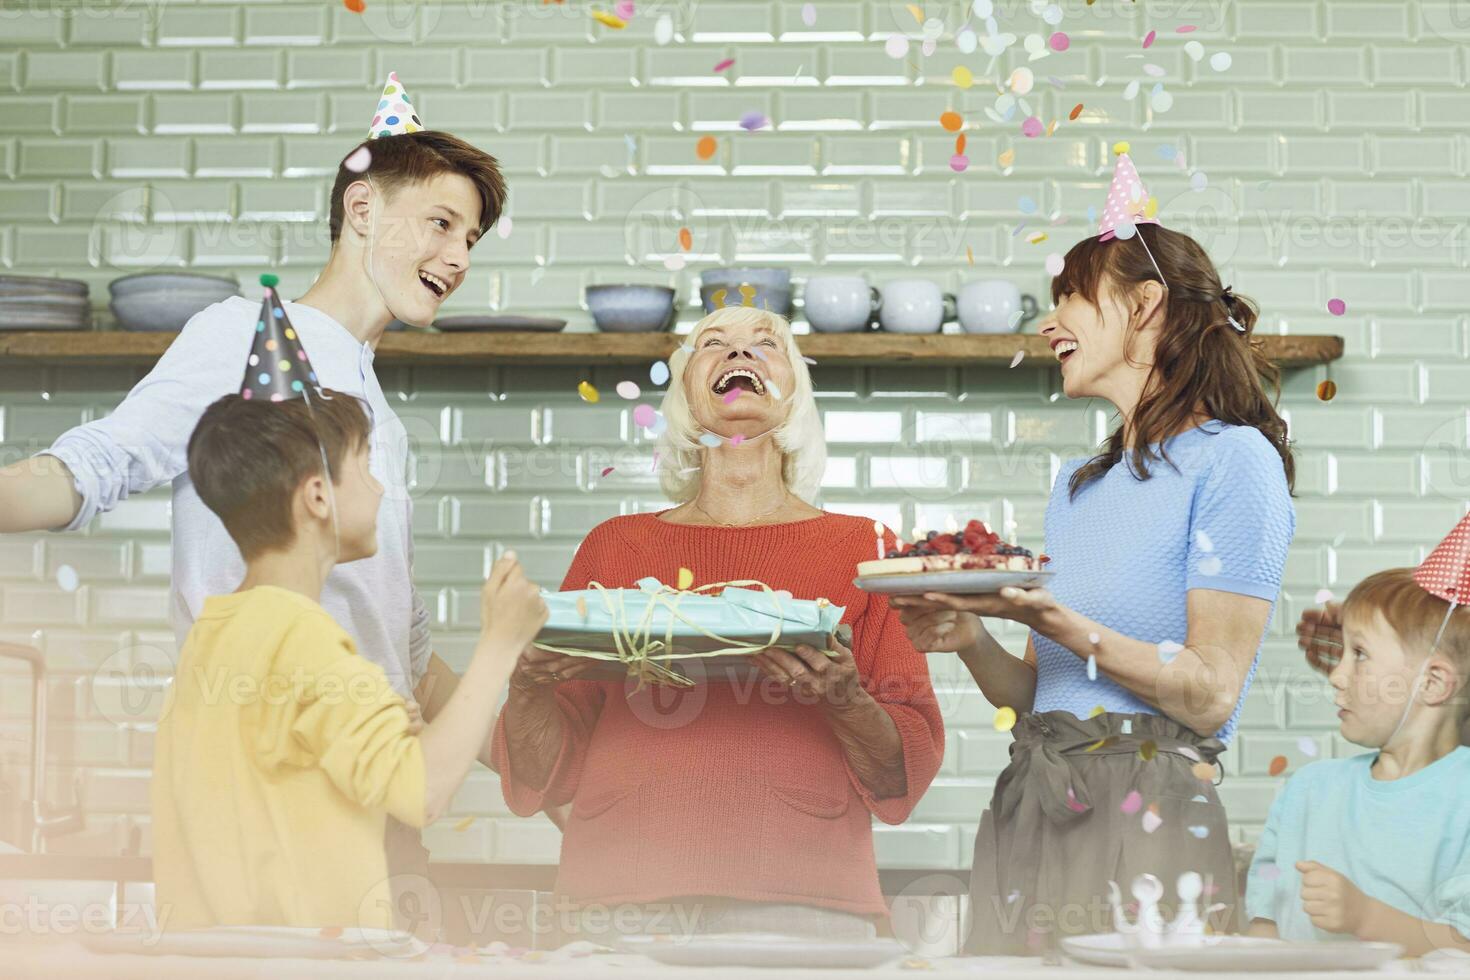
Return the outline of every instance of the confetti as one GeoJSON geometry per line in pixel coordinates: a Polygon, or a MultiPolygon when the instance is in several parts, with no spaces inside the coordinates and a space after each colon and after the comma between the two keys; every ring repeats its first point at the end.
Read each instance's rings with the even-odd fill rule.
{"type": "Polygon", "coordinates": [[[1093,645],[1100,645],[1101,639],[1100,635],[1096,632],[1088,633],[1088,641],[1093,645]]]}
{"type": "Polygon", "coordinates": [[[622,29],[627,26],[626,21],[612,14],[599,10],[593,10],[591,13],[592,18],[602,24],[612,29],[622,29]]]}
{"type": "Polygon", "coordinates": [[[1142,820],[1142,826],[1144,831],[1151,834],[1159,828],[1163,822],[1157,811],[1156,805],[1151,804],[1148,809],[1144,814],[1142,820]]]}
{"type": "Polygon", "coordinates": [[[618,0],[614,8],[614,13],[620,18],[626,21],[633,19],[635,11],[635,5],[634,0],[618,0]]]}
{"type": "Polygon", "coordinates": [[[1140,793],[1136,790],[1131,790],[1124,798],[1120,805],[1120,811],[1126,815],[1132,815],[1138,812],[1142,807],[1142,798],[1140,793]]]}
{"type": "Polygon", "coordinates": [[[1123,719],[1121,730],[1122,734],[1132,734],[1132,719],[1123,719]]]}
{"type": "Polygon", "coordinates": [[[1209,836],[1209,827],[1202,825],[1190,825],[1187,830],[1198,839],[1203,839],[1209,836]]]}
{"type": "Polygon", "coordinates": [[[1151,761],[1156,757],[1157,749],[1157,744],[1152,740],[1146,740],[1139,747],[1138,754],[1143,761],[1151,761]]]}
{"type": "Polygon", "coordinates": [[[589,382],[584,380],[577,387],[578,395],[585,401],[591,403],[597,403],[600,399],[600,394],[596,388],[589,382]]]}
{"type": "Polygon", "coordinates": [[[1095,718],[1106,713],[1107,709],[1103,705],[1099,704],[1094,706],[1089,713],[1089,718],[1095,718]]]}
{"type": "Polygon", "coordinates": [[[1157,644],[1158,656],[1161,662],[1166,664],[1171,662],[1184,648],[1181,644],[1173,641],[1164,641],[1157,644]]]}
{"type": "Polygon", "coordinates": [[[1074,121],[1077,119],[1084,109],[1084,103],[1077,103],[1069,113],[1069,120],[1074,121]]]}
{"type": "Polygon", "coordinates": [[[1205,52],[1204,46],[1198,41],[1192,40],[1187,42],[1184,47],[1185,52],[1194,62],[1198,62],[1203,59],[1205,52]]]}
{"type": "Polygon", "coordinates": [[[654,38],[657,44],[661,46],[666,45],[672,41],[674,32],[672,17],[665,13],[657,21],[655,25],[654,38]]]}
{"type": "Polygon", "coordinates": [[[1156,39],[1156,31],[1150,30],[1143,40],[1142,45],[1144,49],[1150,48],[1156,39]]]}
{"type": "Polygon", "coordinates": [[[1222,561],[1216,556],[1207,556],[1200,561],[1199,566],[1199,571],[1201,575],[1212,577],[1216,577],[1220,575],[1222,568],[1222,561]]]}
{"type": "Polygon", "coordinates": [[[731,446],[737,446],[744,442],[746,437],[742,434],[737,434],[731,437],[730,442],[731,446]]]}
{"type": "Polygon", "coordinates": [[[1288,768],[1288,761],[1285,756],[1279,755],[1271,760],[1268,767],[1268,775],[1273,776],[1279,776],[1288,768]]]}
{"type": "Polygon", "coordinates": [[[706,447],[713,448],[720,446],[722,441],[718,435],[706,432],[699,437],[699,442],[706,447]]]}
{"type": "Polygon", "coordinates": [[[956,35],[955,42],[958,49],[964,54],[970,54],[974,52],[978,45],[978,39],[974,31],[967,28],[965,28],[956,35]]]}
{"type": "Polygon", "coordinates": [[[364,145],[359,147],[343,161],[343,167],[352,173],[362,173],[368,170],[371,165],[371,153],[368,146],[364,145]]]}
{"type": "Polygon", "coordinates": [[[1045,261],[1045,269],[1048,275],[1055,277],[1061,275],[1065,267],[1065,260],[1063,255],[1054,252],[1049,254],[1045,261]]]}
{"type": "Polygon", "coordinates": [[[1217,72],[1223,72],[1228,70],[1231,66],[1233,62],[1232,56],[1227,52],[1218,52],[1211,56],[1210,61],[1211,68],[1217,72]]]}
{"type": "Polygon", "coordinates": [[[1077,799],[1073,790],[1070,786],[1067,790],[1067,807],[1074,812],[1080,813],[1087,812],[1088,807],[1077,799]]]}
{"type": "Polygon", "coordinates": [[[611,466],[606,466],[601,471],[600,476],[604,478],[614,471],[615,467],[611,466]]]}
{"type": "Polygon", "coordinates": [[[1010,76],[1007,83],[1008,87],[1018,96],[1025,96],[1033,90],[1035,81],[1034,74],[1029,68],[1023,66],[1016,69],[1010,76]]]}
{"type": "Polygon", "coordinates": [[[1303,736],[1298,739],[1297,747],[1302,754],[1310,758],[1315,758],[1319,752],[1319,748],[1317,742],[1311,736],[1303,736]]]}
{"type": "Polygon", "coordinates": [[[723,72],[734,64],[734,58],[728,58],[719,62],[714,66],[713,71],[717,73],[723,72]]]}
{"type": "Polygon", "coordinates": [[[692,245],[692,234],[689,228],[685,227],[681,227],[678,234],[678,238],[681,249],[687,251],[691,249],[692,245]]]}
{"type": "Polygon", "coordinates": [[[1017,721],[1017,715],[1013,708],[1006,706],[997,709],[993,721],[993,726],[996,731],[1005,732],[1013,729],[1017,721]]]}
{"type": "Polygon", "coordinates": [[[1035,116],[1030,116],[1023,122],[1021,130],[1024,135],[1029,138],[1034,138],[1040,135],[1043,131],[1043,125],[1040,119],[1035,116]]]}
{"type": "Polygon", "coordinates": [[[1256,873],[1257,877],[1264,881],[1273,881],[1279,878],[1281,873],[1279,867],[1273,863],[1262,863],[1256,873]]]}
{"type": "Polygon", "coordinates": [[[1089,681],[1096,681],[1098,673],[1097,663],[1095,655],[1089,655],[1086,664],[1086,671],[1089,681]]]}
{"type": "Polygon", "coordinates": [[[687,590],[692,586],[694,579],[692,571],[685,567],[679,567],[677,574],[677,588],[681,590],[687,590]]]}
{"type": "Polygon", "coordinates": [[[1014,368],[1021,363],[1025,356],[1025,350],[1018,350],[1013,357],[1010,363],[1009,367],[1014,368]]]}
{"type": "Polygon", "coordinates": [[[968,68],[964,66],[958,66],[953,69],[952,78],[954,84],[962,89],[968,89],[972,87],[974,79],[972,71],[968,68]]]}
{"type": "Polygon", "coordinates": [[[1317,591],[1314,597],[1314,603],[1320,605],[1328,603],[1334,599],[1334,594],[1331,590],[1323,588],[1317,591]]]}
{"type": "Polygon", "coordinates": [[[652,428],[655,424],[659,416],[651,405],[644,403],[635,407],[632,417],[635,424],[643,428],[652,428]]]}
{"type": "Polygon", "coordinates": [[[1064,32],[1057,31],[1053,33],[1048,40],[1048,42],[1053,51],[1062,52],[1068,50],[1070,43],[1070,37],[1064,32]]]}
{"type": "Polygon", "coordinates": [[[64,591],[70,593],[76,591],[79,586],[79,576],[76,570],[72,566],[64,564],[57,568],[56,575],[57,585],[64,591]]]}
{"type": "Polygon", "coordinates": [[[957,153],[950,158],[949,165],[952,170],[957,173],[961,173],[967,170],[969,163],[968,157],[963,154],[957,153]]]}
{"type": "Polygon", "coordinates": [[[1199,781],[1213,783],[1215,776],[1215,769],[1213,765],[1206,762],[1201,761],[1194,764],[1191,768],[1191,772],[1199,781]]]}
{"type": "Polygon", "coordinates": [[[946,130],[952,132],[956,132],[962,128],[963,124],[963,119],[960,114],[951,110],[952,111],[946,111],[940,115],[939,120],[940,125],[946,130]]]}
{"type": "Polygon", "coordinates": [[[696,153],[699,159],[704,160],[710,159],[715,153],[717,149],[717,140],[712,136],[706,135],[699,140],[696,146],[696,153]]]}
{"type": "Polygon", "coordinates": [[[1214,549],[1212,540],[1205,530],[1201,529],[1196,531],[1195,537],[1196,545],[1201,552],[1206,553],[1211,553],[1214,549]]]}
{"type": "Polygon", "coordinates": [[[635,400],[640,396],[641,392],[637,384],[631,381],[625,381],[618,382],[615,389],[616,393],[625,400],[635,400]]]}
{"type": "Polygon", "coordinates": [[[1008,149],[999,154],[997,161],[1000,166],[1004,168],[1009,168],[1014,164],[1015,158],[1015,154],[1014,150],[1008,149]]]}
{"type": "Polygon", "coordinates": [[[802,7],[801,16],[804,24],[809,27],[815,25],[817,18],[817,12],[814,3],[807,3],[802,7]]]}
{"type": "Polygon", "coordinates": [[[663,385],[669,380],[670,374],[668,366],[665,361],[660,360],[656,362],[650,367],[649,374],[651,382],[657,386],[663,385]]]}
{"type": "Polygon", "coordinates": [[[967,144],[967,138],[964,133],[960,133],[956,138],[955,151],[956,154],[964,154],[967,144]]]}
{"type": "Polygon", "coordinates": [[[886,40],[884,48],[887,55],[894,59],[900,59],[906,56],[909,48],[908,38],[900,34],[893,34],[886,40]]]}
{"type": "Polygon", "coordinates": [[[779,400],[782,398],[782,394],[781,390],[774,381],[768,381],[766,386],[771,395],[774,400],[779,400]]]}
{"type": "Polygon", "coordinates": [[[1153,111],[1157,113],[1164,113],[1169,111],[1172,107],[1174,103],[1174,98],[1171,93],[1161,87],[1156,87],[1150,97],[1150,106],[1153,111]]]}
{"type": "Polygon", "coordinates": [[[802,359],[806,364],[811,365],[815,365],[818,363],[817,360],[808,356],[803,356],[802,359]]]}
{"type": "Polygon", "coordinates": [[[1094,752],[1114,744],[1118,741],[1118,736],[1114,735],[1110,735],[1088,746],[1085,751],[1089,753],[1094,752]]]}
{"type": "Polygon", "coordinates": [[[1045,232],[1039,231],[1033,233],[1026,238],[1029,244],[1039,244],[1047,240],[1048,236],[1045,232]]]}
{"type": "Polygon", "coordinates": [[[506,215],[499,218],[496,224],[497,236],[503,240],[507,240],[512,233],[513,225],[513,221],[510,216],[506,215]]]}
{"type": "Polygon", "coordinates": [[[325,939],[336,939],[341,938],[344,932],[344,928],[337,926],[323,927],[319,932],[319,937],[325,939]]]}
{"type": "Polygon", "coordinates": [[[1345,301],[1339,298],[1331,298],[1327,304],[1327,309],[1330,314],[1334,316],[1341,316],[1345,314],[1346,310],[1346,306],[1345,301]]]}
{"type": "Polygon", "coordinates": [[[343,0],[343,4],[346,9],[352,13],[361,14],[364,12],[366,6],[364,0],[343,0]]]}
{"type": "Polygon", "coordinates": [[[1325,402],[1329,402],[1333,400],[1337,393],[1337,386],[1332,380],[1328,379],[1319,383],[1317,387],[1316,393],[1319,400],[1325,402]]]}
{"type": "Polygon", "coordinates": [[[1190,176],[1190,185],[1193,190],[1197,192],[1202,192],[1208,187],[1208,177],[1203,171],[1197,171],[1190,176]]]}
{"type": "Polygon", "coordinates": [[[583,620],[587,619],[589,615],[585,597],[579,595],[576,600],[575,607],[579,615],[583,620]]]}
{"type": "Polygon", "coordinates": [[[1197,28],[1196,25],[1185,24],[1187,25],[1181,25],[1175,28],[1175,32],[1179,34],[1185,34],[1194,32],[1197,28]]]}
{"type": "Polygon", "coordinates": [[[758,130],[768,125],[769,121],[768,117],[758,111],[752,111],[743,115],[739,122],[739,126],[749,132],[758,130]]]}
{"type": "Polygon", "coordinates": [[[471,816],[460,819],[453,827],[454,832],[463,832],[468,830],[473,824],[475,818],[471,816]]]}

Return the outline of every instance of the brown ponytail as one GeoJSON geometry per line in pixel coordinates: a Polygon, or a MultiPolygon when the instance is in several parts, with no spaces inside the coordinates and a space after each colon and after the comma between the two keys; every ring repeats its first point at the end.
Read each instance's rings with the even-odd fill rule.
{"type": "MultiPolygon", "coordinates": [[[[1274,407],[1280,392],[1280,371],[1263,353],[1261,342],[1252,337],[1258,314],[1255,303],[1222,286],[1214,264],[1198,243],[1188,236],[1153,224],[1140,224],[1136,233],[1148,245],[1117,239],[1104,242],[1092,237],[1079,242],[1066,254],[1063,272],[1052,280],[1052,301],[1076,293],[1096,306],[1105,278],[1120,292],[1127,293],[1146,282],[1166,278],[1164,321],[1145,392],[1134,413],[1130,468],[1141,480],[1149,477],[1148,460],[1169,461],[1165,452],[1153,446],[1190,427],[1198,409],[1227,424],[1253,427],[1262,433],[1280,455],[1289,488],[1294,487],[1294,463],[1285,422],[1274,407]]],[[[1074,472],[1069,485],[1072,496],[1123,460],[1126,451],[1122,424],[1107,438],[1100,453],[1074,472]]]]}

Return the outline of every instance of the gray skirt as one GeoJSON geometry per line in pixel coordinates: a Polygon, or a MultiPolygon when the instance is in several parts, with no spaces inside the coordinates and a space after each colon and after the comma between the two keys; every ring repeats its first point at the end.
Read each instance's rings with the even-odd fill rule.
{"type": "Polygon", "coordinates": [[[1022,715],[1013,730],[1010,765],[1000,775],[976,837],[970,887],[971,927],[964,951],[969,955],[1041,954],[1054,948],[1062,936],[1114,931],[1108,882],[1117,882],[1126,904],[1134,876],[1149,872],[1166,886],[1161,908],[1171,918],[1176,905],[1175,881],[1185,871],[1199,872],[1206,884],[1201,906],[1222,902],[1225,908],[1210,915],[1208,922],[1217,933],[1237,929],[1238,888],[1226,816],[1212,781],[1201,780],[1191,769],[1200,762],[1213,763],[1226,746],[1217,739],[1201,737],[1166,716],[1109,713],[1081,720],[1065,710],[1022,715]]]}

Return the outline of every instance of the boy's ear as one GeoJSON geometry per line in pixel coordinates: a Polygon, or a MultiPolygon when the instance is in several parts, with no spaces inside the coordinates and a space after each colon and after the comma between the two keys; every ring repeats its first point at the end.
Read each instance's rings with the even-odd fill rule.
{"type": "Polygon", "coordinates": [[[319,473],[314,473],[303,480],[297,491],[295,502],[299,514],[306,519],[328,521],[331,515],[331,499],[324,476],[319,473]]]}
{"type": "Polygon", "coordinates": [[[372,222],[372,210],[374,206],[372,189],[364,179],[350,183],[343,193],[343,206],[344,224],[351,226],[358,236],[366,238],[369,234],[372,222]]]}
{"type": "Polygon", "coordinates": [[[1435,657],[1425,669],[1425,686],[1422,696],[1427,704],[1438,705],[1458,703],[1465,694],[1466,679],[1450,661],[1435,657]]]}

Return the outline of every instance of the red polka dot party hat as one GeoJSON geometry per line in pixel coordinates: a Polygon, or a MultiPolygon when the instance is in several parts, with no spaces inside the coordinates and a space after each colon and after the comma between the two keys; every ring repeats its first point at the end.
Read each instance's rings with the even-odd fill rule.
{"type": "Polygon", "coordinates": [[[1432,594],[1449,602],[1463,605],[1470,601],[1470,516],[1466,516],[1429,555],[1414,572],[1414,578],[1417,584],[1432,594]]]}
{"type": "Polygon", "coordinates": [[[275,289],[278,282],[277,276],[266,274],[259,277],[265,292],[240,392],[242,398],[254,400],[262,399],[277,402],[306,396],[308,387],[317,388],[317,378],[298,335],[286,314],[283,303],[275,289]]]}
{"type": "Polygon", "coordinates": [[[390,73],[385,84],[368,133],[369,139],[421,131],[425,128],[410,98],[394,71],[390,73]]]}
{"type": "Polygon", "coordinates": [[[1101,240],[1106,241],[1115,238],[1132,238],[1138,224],[1160,224],[1156,216],[1158,208],[1157,199],[1152,197],[1144,186],[1133,162],[1128,154],[1129,146],[1125,141],[1113,146],[1116,159],[1115,169],[1106,204],[1099,222],[1098,232],[1101,240]]]}

